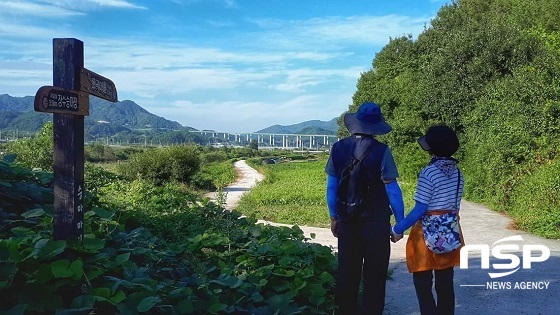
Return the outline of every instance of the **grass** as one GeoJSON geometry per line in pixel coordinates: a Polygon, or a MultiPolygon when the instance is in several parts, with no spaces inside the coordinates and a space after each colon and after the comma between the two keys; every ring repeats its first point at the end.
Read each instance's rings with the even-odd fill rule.
{"type": "Polygon", "coordinates": [[[308,161],[288,162],[258,167],[266,176],[265,180],[243,196],[236,210],[248,216],[280,223],[326,227],[329,222],[329,217],[325,199],[325,191],[326,175],[323,170],[326,160],[322,159],[317,161],[308,161]]]}
{"type": "MultiPolygon", "coordinates": [[[[330,227],[329,215],[326,203],[326,176],[324,169],[327,159],[323,157],[317,160],[309,161],[288,162],[256,167],[266,176],[265,180],[243,196],[236,210],[247,216],[279,223],[303,225],[319,227],[330,227]]],[[[405,200],[406,209],[410,209],[413,204],[412,198],[416,183],[399,181],[405,200]]]]}

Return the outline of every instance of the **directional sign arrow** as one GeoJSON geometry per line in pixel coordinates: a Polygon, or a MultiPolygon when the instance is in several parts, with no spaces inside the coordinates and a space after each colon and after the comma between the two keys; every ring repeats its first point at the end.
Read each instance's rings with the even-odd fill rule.
{"type": "Polygon", "coordinates": [[[68,114],[85,116],[89,115],[89,98],[87,94],[76,91],[70,91],[58,87],[48,86],[42,86],[36,93],[34,101],[34,107],[35,111],[42,112],[68,114]]]}
{"type": "Polygon", "coordinates": [[[87,93],[109,101],[114,102],[118,102],[117,94],[117,90],[115,84],[111,80],[83,67],[80,72],[80,90],[87,93]]]}

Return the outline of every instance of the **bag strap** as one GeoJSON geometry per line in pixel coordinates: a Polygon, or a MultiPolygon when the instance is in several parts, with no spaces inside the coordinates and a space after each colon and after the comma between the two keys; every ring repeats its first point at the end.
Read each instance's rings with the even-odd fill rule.
{"type": "Polygon", "coordinates": [[[360,157],[355,160],[358,162],[354,162],[352,163],[353,165],[354,166],[362,162],[369,153],[373,151],[373,149],[378,145],[375,143],[371,143],[368,148],[360,157]]]}
{"type": "Polygon", "coordinates": [[[460,184],[461,174],[460,170],[457,167],[458,175],[457,175],[458,177],[456,191],[455,206],[457,211],[459,209],[460,205],[460,200],[458,200],[458,196],[460,184]]]}

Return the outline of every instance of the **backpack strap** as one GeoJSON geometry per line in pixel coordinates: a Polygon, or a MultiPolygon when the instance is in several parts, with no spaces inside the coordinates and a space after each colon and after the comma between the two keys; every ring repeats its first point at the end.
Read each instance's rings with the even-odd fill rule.
{"type": "Polygon", "coordinates": [[[369,153],[373,151],[373,150],[377,145],[377,143],[376,142],[372,142],[374,143],[370,144],[366,151],[358,158],[353,161],[352,165],[354,166],[362,162],[369,153]]]}

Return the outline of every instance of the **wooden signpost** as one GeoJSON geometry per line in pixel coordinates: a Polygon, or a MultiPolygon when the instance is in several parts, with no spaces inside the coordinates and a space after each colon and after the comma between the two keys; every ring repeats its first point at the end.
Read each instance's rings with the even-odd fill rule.
{"type": "Polygon", "coordinates": [[[84,122],[85,116],[89,115],[89,94],[114,102],[118,101],[116,87],[112,81],[84,68],[84,49],[83,42],[72,38],[64,39],[54,38],[53,43],[53,86],[43,86],[37,91],[34,101],[35,111],[53,113],[54,161],[54,240],[83,239],[83,229],[84,209],[83,205],[84,193],[84,122]]]}
{"type": "Polygon", "coordinates": [[[82,115],[86,116],[89,115],[89,97],[86,93],[71,91],[56,87],[50,86],[42,86],[37,92],[34,101],[34,105],[35,111],[44,112],[66,114],[82,115]]]}
{"type": "Polygon", "coordinates": [[[110,80],[83,67],[80,72],[80,90],[103,99],[113,102],[117,102],[117,91],[114,83],[110,80]]]}

